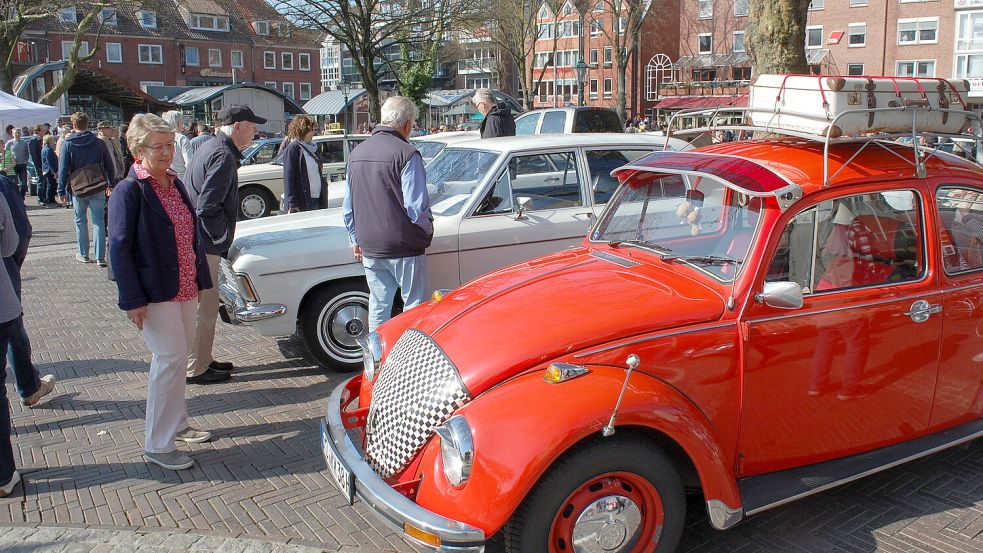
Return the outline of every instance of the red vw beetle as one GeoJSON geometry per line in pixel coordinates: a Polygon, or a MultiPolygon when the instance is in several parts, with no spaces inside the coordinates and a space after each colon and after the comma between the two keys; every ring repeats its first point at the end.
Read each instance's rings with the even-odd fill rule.
{"type": "Polygon", "coordinates": [[[866,140],[820,142],[784,137],[721,144],[685,153],[656,152],[614,172],[623,184],[580,247],[496,271],[393,319],[367,340],[364,372],[339,386],[329,399],[321,433],[328,466],[349,501],[357,496],[416,543],[436,552],[479,552],[491,544],[521,553],[673,552],[683,530],[686,490],[700,490],[713,526],[725,530],[750,515],[983,435],[983,170],[971,162],[908,144],[866,140]]]}

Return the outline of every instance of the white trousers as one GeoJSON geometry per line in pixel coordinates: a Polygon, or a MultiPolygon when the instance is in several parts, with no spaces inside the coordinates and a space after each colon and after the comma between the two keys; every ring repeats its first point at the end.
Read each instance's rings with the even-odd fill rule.
{"type": "Polygon", "coordinates": [[[153,453],[166,453],[176,450],[175,435],[188,426],[185,394],[186,382],[187,358],[195,338],[198,301],[193,301],[149,303],[142,334],[148,348],[153,355],[149,371],[145,429],[145,451],[153,453]]]}

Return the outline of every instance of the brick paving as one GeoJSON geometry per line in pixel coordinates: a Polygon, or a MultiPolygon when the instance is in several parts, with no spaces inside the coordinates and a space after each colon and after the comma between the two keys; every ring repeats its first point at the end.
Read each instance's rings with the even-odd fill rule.
{"type": "MultiPolygon", "coordinates": [[[[0,551],[87,551],[136,553],[182,551],[342,552],[413,551],[360,504],[350,509],[332,487],[320,453],[318,424],[328,392],[343,377],[315,368],[298,339],[266,339],[245,328],[220,324],[215,356],[241,366],[231,381],[211,386],[188,386],[188,405],[192,423],[214,432],[212,443],[187,445],[198,463],[194,470],[176,473],[145,465],[141,458],[145,391],[149,356],[138,333],[115,306],[115,288],[101,268],[75,263],[72,211],[30,208],[35,235],[25,269],[26,320],[40,371],[57,375],[59,383],[53,398],[30,410],[13,402],[14,445],[27,484],[12,497],[0,499],[0,551]]],[[[736,552],[983,552],[983,440],[753,518],[732,530],[720,533],[709,528],[699,496],[692,499],[681,551],[693,553],[736,552]]],[[[10,378],[7,395],[15,396],[10,378]]]]}

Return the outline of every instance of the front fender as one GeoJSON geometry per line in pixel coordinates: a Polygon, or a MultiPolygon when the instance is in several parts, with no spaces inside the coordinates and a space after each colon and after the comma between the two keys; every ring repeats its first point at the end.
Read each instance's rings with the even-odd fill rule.
{"type": "MultiPolygon", "coordinates": [[[[439,438],[432,439],[425,448],[419,469],[423,478],[415,501],[428,510],[480,528],[490,536],[501,528],[551,465],[574,445],[592,435],[600,436],[602,427],[607,424],[625,378],[625,369],[611,366],[590,366],[590,374],[559,384],[545,382],[542,370],[525,374],[485,392],[457,412],[466,418],[472,429],[475,455],[471,477],[462,489],[455,489],[445,479],[439,452],[439,438]]],[[[719,500],[736,511],[742,504],[730,460],[726,459],[708,421],[695,405],[677,391],[658,379],[636,372],[632,376],[617,418],[616,427],[642,427],[658,431],[674,441],[687,453],[698,473],[707,500],[719,500]]]]}

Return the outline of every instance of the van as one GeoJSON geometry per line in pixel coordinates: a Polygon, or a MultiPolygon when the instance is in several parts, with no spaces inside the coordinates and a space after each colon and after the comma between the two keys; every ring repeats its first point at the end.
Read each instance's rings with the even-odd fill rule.
{"type": "Polygon", "coordinates": [[[566,107],[534,110],[527,112],[516,118],[516,136],[546,134],[589,133],[620,133],[625,131],[621,119],[614,109],[595,107],[566,107]]]}

